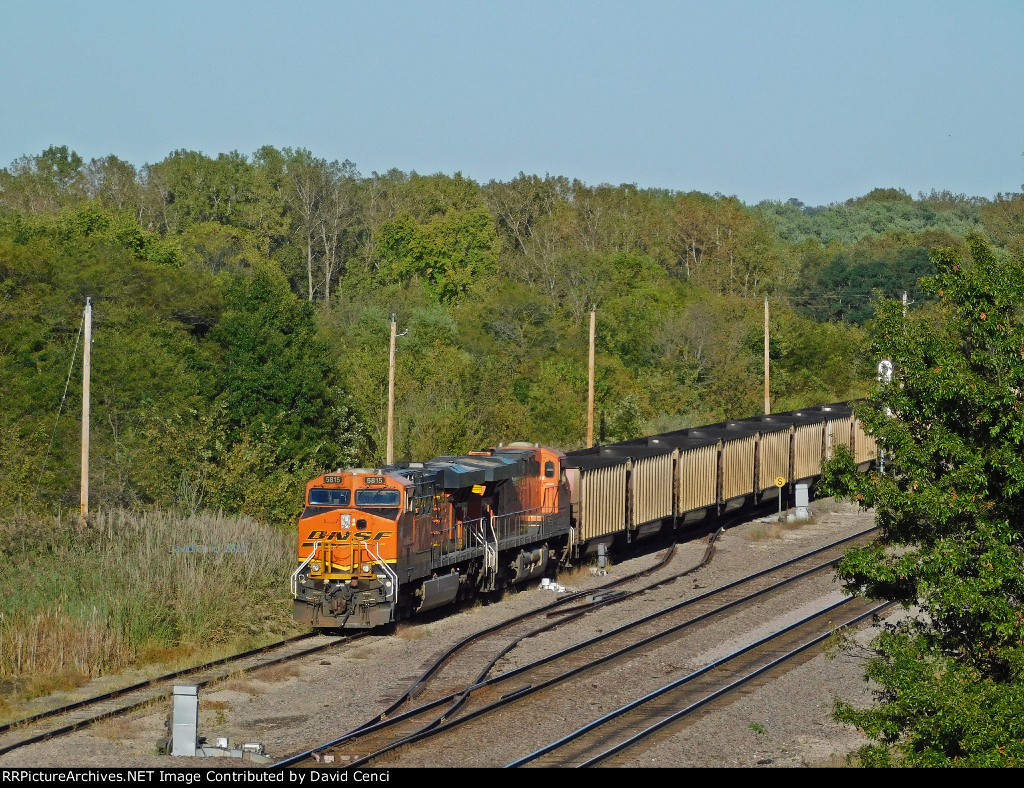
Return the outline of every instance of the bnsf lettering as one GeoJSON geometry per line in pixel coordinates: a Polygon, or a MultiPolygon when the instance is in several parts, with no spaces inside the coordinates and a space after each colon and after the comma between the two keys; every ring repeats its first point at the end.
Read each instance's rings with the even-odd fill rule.
{"type": "Polygon", "coordinates": [[[308,537],[309,541],[303,543],[302,547],[312,547],[314,541],[326,541],[345,542],[351,539],[358,541],[379,541],[391,538],[395,532],[378,532],[371,537],[371,532],[367,531],[359,531],[355,532],[347,531],[336,531],[328,533],[321,531],[312,531],[308,537]]]}

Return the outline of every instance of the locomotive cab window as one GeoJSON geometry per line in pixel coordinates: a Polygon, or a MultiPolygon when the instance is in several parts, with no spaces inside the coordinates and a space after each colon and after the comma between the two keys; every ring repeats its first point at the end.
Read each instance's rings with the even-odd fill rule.
{"type": "Polygon", "coordinates": [[[356,505],[360,507],[395,507],[399,506],[401,497],[400,491],[391,489],[361,489],[356,491],[356,505]]]}
{"type": "Polygon", "coordinates": [[[544,476],[547,478],[552,478],[555,476],[554,463],[553,461],[546,461],[544,467],[544,476]]]}
{"type": "Polygon", "coordinates": [[[350,490],[341,489],[312,488],[309,493],[309,506],[348,506],[350,502],[351,494],[350,490]]]}

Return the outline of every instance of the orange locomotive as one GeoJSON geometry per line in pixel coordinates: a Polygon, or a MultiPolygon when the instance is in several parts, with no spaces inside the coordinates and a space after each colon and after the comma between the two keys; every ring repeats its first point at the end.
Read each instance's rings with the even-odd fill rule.
{"type": "Polygon", "coordinates": [[[400,463],[378,469],[338,470],[307,483],[305,507],[298,524],[299,564],[291,579],[296,619],[317,628],[372,628],[462,599],[539,577],[567,546],[570,534],[569,495],[561,452],[533,444],[515,443],[463,456],[439,457],[424,463],[400,463]]]}

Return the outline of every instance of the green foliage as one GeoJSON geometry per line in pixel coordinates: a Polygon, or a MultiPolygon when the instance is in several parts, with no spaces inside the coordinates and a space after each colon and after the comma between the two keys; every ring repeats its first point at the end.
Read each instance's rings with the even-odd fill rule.
{"type": "Polygon", "coordinates": [[[219,360],[208,397],[222,403],[227,441],[232,447],[225,460],[221,502],[230,507],[232,495],[248,514],[284,520],[300,502],[302,490],[301,478],[317,468],[336,467],[353,462],[358,433],[337,368],[332,364],[326,344],[317,335],[312,306],[294,296],[281,272],[266,264],[254,268],[251,276],[231,279],[225,299],[225,310],[208,338],[219,347],[219,360]],[[263,498],[254,504],[256,492],[263,498]]]}
{"type": "Polygon", "coordinates": [[[915,234],[930,230],[938,230],[960,236],[981,230],[980,211],[983,200],[945,193],[934,193],[917,201],[898,189],[876,189],[863,197],[827,206],[809,207],[795,199],[784,203],[767,201],[755,205],[754,212],[773,223],[778,238],[788,243],[799,244],[812,237],[824,245],[836,242],[850,247],[863,239],[895,230],[915,234]]]}
{"type": "Polygon", "coordinates": [[[212,222],[246,228],[258,228],[263,211],[262,199],[264,195],[256,169],[245,156],[235,151],[228,154],[219,154],[215,160],[197,151],[177,150],[163,161],[147,168],[147,181],[160,194],[166,208],[163,223],[166,230],[179,232],[197,223],[212,222]]]}
{"type": "Polygon", "coordinates": [[[918,285],[918,279],[933,273],[928,249],[920,246],[898,246],[881,249],[859,244],[851,249],[839,251],[825,266],[808,272],[794,289],[794,303],[820,322],[846,321],[862,325],[873,315],[873,295],[877,290],[889,297],[907,291],[909,300],[919,304],[926,298],[918,285]]]}
{"type": "Polygon", "coordinates": [[[826,494],[843,493],[876,508],[882,533],[879,543],[850,552],[839,568],[850,592],[901,603],[912,613],[878,639],[870,673],[883,687],[877,707],[858,711],[840,703],[838,718],[861,726],[881,743],[862,752],[865,762],[973,766],[1020,763],[1024,725],[1021,701],[1024,684],[1024,497],[1024,424],[1020,416],[1024,383],[1024,260],[997,257],[984,239],[969,236],[970,258],[953,248],[934,253],[935,275],[923,284],[937,300],[935,307],[903,315],[900,302],[881,302],[872,329],[874,357],[892,359],[897,372],[891,384],[880,386],[857,412],[886,455],[887,473],[857,476],[847,455],[830,465],[820,483],[826,494]]]}
{"type": "Polygon", "coordinates": [[[9,169],[0,170],[0,205],[19,211],[54,215],[62,208],[76,201],[82,195],[81,180],[83,160],[80,155],[64,146],[51,146],[37,156],[24,156],[14,161],[9,169]]]}
{"type": "Polygon", "coordinates": [[[493,221],[486,209],[479,208],[469,211],[451,211],[425,224],[417,223],[409,213],[403,213],[392,222],[385,223],[381,229],[377,250],[394,279],[405,282],[414,277],[421,278],[430,292],[442,302],[454,302],[463,297],[476,280],[493,272],[497,261],[496,249],[497,237],[493,221]]]}
{"type": "Polygon", "coordinates": [[[1014,194],[1000,194],[991,202],[981,207],[981,216],[986,228],[995,241],[1014,254],[1024,254],[1024,192],[1014,194]]]}
{"type": "Polygon", "coordinates": [[[875,646],[885,657],[869,662],[867,676],[883,687],[879,707],[869,710],[859,710],[842,701],[835,703],[836,720],[858,727],[881,744],[862,748],[859,755],[862,765],[870,767],[943,767],[952,765],[977,768],[1019,766],[1024,762],[1024,682],[997,682],[951,655],[935,655],[933,638],[920,627],[907,627],[902,631],[888,631],[878,636],[875,646]]]}
{"type": "Polygon", "coordinates": [[[700,193],[691,193],[677,197],[674,208],[675,230],[671,244],[680,265],[680,273],[684,278],[712,291],[723,294],[739,294],[747,296],[768,293],[775,289],[782,265],[781,257],[776,247],[770,223],[761,216],[749,212],[735,197],[711,196],[700,193]]]}
{"type": "Polygon", "coordinates": [[[0,424],[20,445],[18,456],[19,478],[3,497],[28,505],[70,505],[77,500],[78,425],[76,407],[66,406],[61,421],[56,418],[68,383],[71,404],[80,398],[80,374],[68,377],[81,324],[81,311],[87,295],[93,299],[95,321],[93,375],[100,383],[93,390],[93,420],[98,426],[91,443],[97,469],[91,491],[96,502],[130,503],[147,497],[137,484],[144,464],[146,425],[162,410],[165,416],[177,408],[197,406],[198,382],[190,361],[195,349],[191,321],[196,315],[177,308],[177,298],[192,300],[192,309],[201,312],[208,299],[201,294],[210,283],[163,262],[165,242],[127,224],[122,219],[86,204],[52,219],[13,220],[0,235],[0,286],[5,294],[5,309],[0,325],[0,373],[4,382],[4,407],[0,412],[0,424]]]}
{"type": "Polygon", "coordinates": [[[859,399],[867,393],[868,383],[876,369],[867,350],[867,334],[856,328],[833,323],[820,323],[793,313],[777,305],[771,305],[770,350],[772,409],[776,411],[794,410],[805,406],[806,402],[823,403],[859,399]]]}

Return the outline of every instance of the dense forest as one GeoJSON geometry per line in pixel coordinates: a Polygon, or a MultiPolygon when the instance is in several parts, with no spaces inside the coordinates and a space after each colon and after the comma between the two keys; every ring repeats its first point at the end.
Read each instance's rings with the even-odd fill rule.
{"type": "Polygon", "coordinates": [[[51,513],[78,507],[82,307],[93,302],[91,491],[94,505],[240,513],[286,527],[298,509],[304,480],[333,466],[381,464],[385,451],[388,344],[391,314],[398,316],[395,458],[416,459],[475,449],[500,440],[527,439],[575,449],[585,440],[588,312],[597,313],[596,405],[599,436],[606,441],[759,413],[763,408],[763,299],[771,303],[772,408],[780,410],[859,397],[870,389],[876,361],[867,350],[865,329],[878,295],[926,302],[916,282],[932,270],[931,249],[963,246],[968,232],[987,236],[998,254],[1019,250],[1022,195],[975,198],[945,192],[914,196],[884,187],[844,203],[810,208],[795,200],[746,205],[733,197],[584,183],[562,176],[522,174],[508,182],[477,183],[460,175],[361,174],[353,163],[322,160],[307,150],[264,147],[250,155],[180,150],[140,169],[114,156],[89,161],[63,146],[15,160],[0,177],[0,510],[51,513]]]}

